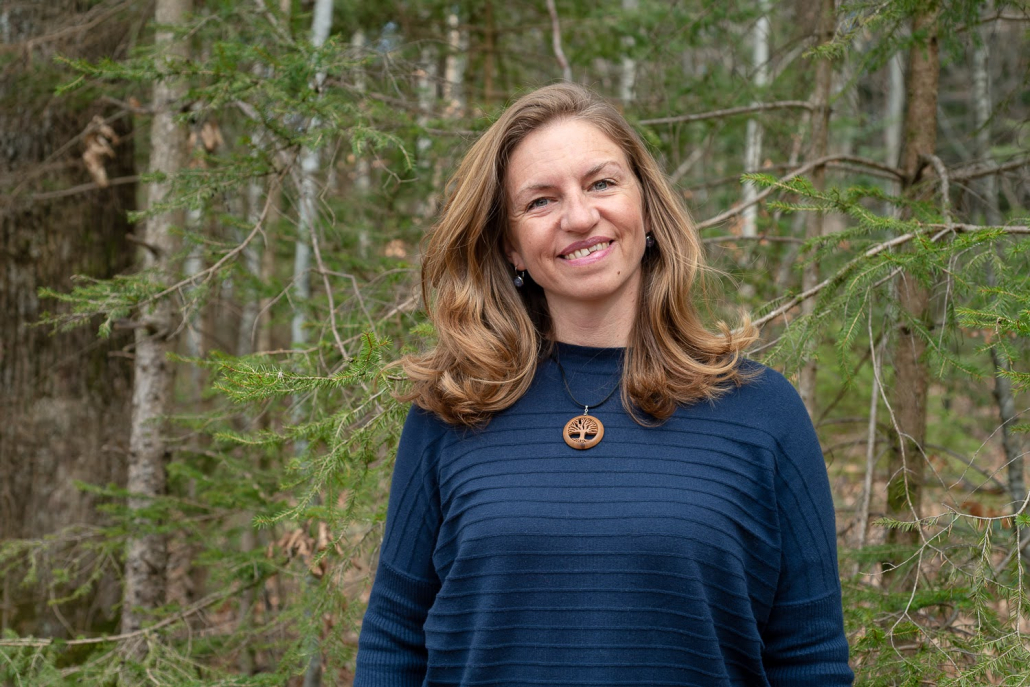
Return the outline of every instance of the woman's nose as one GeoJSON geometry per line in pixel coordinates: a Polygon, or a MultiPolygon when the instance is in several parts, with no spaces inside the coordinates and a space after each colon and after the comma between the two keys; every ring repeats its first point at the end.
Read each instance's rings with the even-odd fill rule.
{"type": "Polygon", "coordinates": [[[598,211],[583,193],[569,195],[563,204],[562,229],[571,232],[579,232],[586,231],[594,227],[599,219],[598,211]]]}

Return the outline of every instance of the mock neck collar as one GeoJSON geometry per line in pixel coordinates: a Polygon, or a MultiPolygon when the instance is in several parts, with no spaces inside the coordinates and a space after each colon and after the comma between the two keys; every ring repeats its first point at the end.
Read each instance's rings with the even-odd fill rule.
{"type": "Polygon", "coordinates": [[[596,371],[618,369],[622,364],[626,349],[622,347],[598,347],[584,346],[555,341],[550,358],[559,360],[563,366],[569,369],[575,369],[594,367],[596,371]]]}

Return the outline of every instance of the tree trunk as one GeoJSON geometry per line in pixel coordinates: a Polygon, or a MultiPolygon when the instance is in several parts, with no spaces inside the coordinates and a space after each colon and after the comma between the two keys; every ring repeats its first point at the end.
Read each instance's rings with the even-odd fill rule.
{"type": "MultiPolygon", "coordinates": [[[[631,53],[635,45],[633,36],[623,36],[622,43],[624,51],[621,61],[619,88],[620,99],[624,108],[628,106],[635,100],[635,85],[637,73],[637,64],[631,53]]],[[[638,11],[639,4],[638,0],[622,0],[623,13],[627,16],[638,11]]]]}
{"type": "MultiPolygon", "coordinates": [[[[756,93],[762,93],[768,84],[769,72],[768,68],[770,48],[769,44],[771,28],[769,0],[760,0],[759,5],[760,16],[756,20],[752,34],[752,44],[753,88],[756,93]]],[[[746,173],[758,172],[761,166],[763,129],[760,122],[754,118],[749,118],[747,122],[744,167],[746,173]]],[[[747,182],[744,187],[743,203],[748,204],[742,216],[742,234],[747,237],[757,236],[756,224],[759,205],[753,202],[759,190],[752,184],[747,182]]]]}
{"type": "MultiPolygon", "coordinates": [[[[170,337],[175,328],[173,304],[169,299],[162,299],[141,313],[136,338],[128,478],[129,507],[132,512],[145,508],[166,492],[166,467],[168,449],[162,427],[162,419],[170,408],[173,369],[166,357],[173,347],[170,337]]],[[[132,632],[141,628],[148,613],[162,604],[165,597],[167,550],[165,537],[141,519],[128,543],[123,588],[122,633],[132,632]]],[[[153,84],[150,168],[152,172],[172,176],[183,167],[187,132],[175,120],[185,88],[174,78],[161,78],[153,84]]],[[[163,212],[146,220],[141,239],[147,249],[141,250],[143,270],[154,270],[159,280],[171,279],[173,257],[176,250],[174,226],[181,226],[181,213],[163,212]]],[[[157,0],[154,17],[158,27],[155,37],[156,53],[184,57],[187,45],[177,41],[170,27],[181,25],[190,9],[190,0],[157,0]]],[[[168,178],[148,184],[148,208],[164,201],[172,188],[168,178]]]]}
{"type": "MultiPolygon", "coordinates": [[[[833,82],[833,66],[829,57],[824,56],[818,58],[815,70],[815,81],[812,99],[813,109],[811,119],[811,143],[809,159],[824,158],[828,154],[829,138],[830,104],[833,82]]],[[[817,360],[813,355],[800,370],[799,392],[812,418],[816,417],[817,360]]],[[[835,0],[822,0],[817,31],[819,45],[832,41],[836,32],[835,0]]],[[[824,230],[824,215],[820,212],[811,212],[806,215],[805,233],[807,240],[821,236],[824,230]]],[[[802,290],[808,290],[820,282],[819,265],[813,261],[804,266],[802,276],[802,290]]],[[[814,168],[811,175],[812,184],[818,192],[825,188],[825,166],[821,165],[814,168]]],[[[802,302],[802,315],[811,316],[815,313],[816,302],[813,298],[802,302]]]]}
{"type": "MultiPolygon", "coordinates": [[[[1018,420],[1010,375],[1011,366],[1008,360],[997,347],[990,349],[995,379],[994,395],[997,403],[1001,424],[1001,434],[1007,469],[1009,493],[1015,508],[1020,508],[1027,494],[1024,470],[1024,461],[1020,438],[1012,429],[1018,420]]],[[[979,44],[974,47],[973,90],[976,136],[976,159],[983,162],[992,162],[990,143],[993,106],[990,79],[990,47],[995,38],[995,24],[987,21],[981,28],[979,44]]],[[[999,206],[997,176],[989,175],[983,178],[980,185],[984,218],[989,225],[1001,225],[1002,218],[999,206]]],[[[995,287],[998,282],[993,267],[988,262],[986,280],[988,287],[995,287]]],[[[982,10],[984,15],[988,14],[989,5],[982,10]]],[[[1026,548],[1021,552],[1026,558],[1026,548]]]]}
{"type": "MultiPolygon", "coordinates": [[[[933,325],[929,316],[929,289],[912,274],[902,271],[897,281],[897,300],[901,319],[894,346],[893,361],[895,376],[892,401],[895,432],[890,458],[887,511],[891,517],[907,520],[919,517],[925,462],[922,448],[926,438],[928,374],[923,356],[927,345],[919,328],[931,329],[933,325]]],[[[911,199],[934,191],[931,185],[919,184],[923,167],[920,156],[934,154],[936,146],[938,88],[940,65],[937,33],[938,5],[934,1],[913,17],[912,30],[914,35],[924,37],[914,42],[910,50],[907,86],[907,99],[904,122],[904,137],[899,166],[904,175],[902,192],[911,199]]],[[[919,539],[917,530],[903,531],[891,529],[888,541],[914,544],[919,539]]]]}
{"type": "MultiPolygon", "coordinates": [[[[884,141],[886,152],[885,158],[888,165],[895,166],[900,164],[901,149],[904,123],[905,95],[905,77],[904,58],[900,51],[890,57],[887,68],[888,76],[886,99],[886,113],[887,121],[884,132],[884,141]]],[[[899,181],[887,181],[887,192],[893,195],[899,195],[902,188],[899,181]]],[[[884,211],[887,215],[897,216],[897,205],[887,202],[884,211]]]]}
{"type": "MultiPolygon", "coordinates": [[[[296,348],[307,343],[307,333],[304,327],[305,319],[305,309],[310,298],[310,268],[312,235],[315,230],[317,185],[316,176],[320,167],[320,149],[305,148],[301,154],[301,176],[297,242],[294,269],[294,290],[298,299],[292,325],[291,344],[296,348]]],[[[316,0],[311,36],[312,46],[322,48],[331,30],[333,0],[316,0]]],[[[310,655],[303,682],[303,687],[319,687],[322,683],[322,657],[320,637],[315,633],[305,649],[310,655]]],[[[303,417],[303,409],[299,398],[294,397],[293,420],[298,423],[303,417]]],[[[321,72],[316,75],[315,91],[320,93],[326,74],[321,72]]],[[[303,453],[307,446],[299,441],[294,447],[298,454],[303,453]]],[[[305,583],[310,587],[316,586],[318,582],[309,576],[305,583]]],[[[318,127],[318,120],[313,120],[308,127],[313,128],[318,127]]]]}
{"type": "MultiPolygon", "coordinates": [[[[418,99],[419,113],[417,123],[421,128],[427,125],[436,100],[437,65],[435,52],[429,46],[424,46],[421,51],[418,78],[418,99]]],[[[431,180],[433,167],[429,152],[433,141],[428,135],[420,135],[416,142],[417,163],[421,173],[431,180]]],[[[437,203],[431,182],[425,192],[425,198],[418,204],[417,214],[427,222],[436,214],[437,203]]]]}
{"type": "MultiPolygon", "coordinates": [[[[107,184],[56,197],[44,191],[69,189],[90,182],[90,174],[82,163],[82,144],[59,150],[87,130],[100,134],[90,121],[109,113],[90,103],[53,97],[53,86],[39,68],[59,52],[69,58],[95,59],[123,54],[131,17],[118,16],[85,37],[80,29],[79,2],[56,0],[44,3],[6,3],[0,7],[1,36],[16,59],[6,60],[0,84],[0,420],[0,547],[8,540],[57,538],[49,547],[54,556],[41,558],[37,583],[24,585],[15,573],[4,574],[0,594],[0,631],[11,629],[20,634],[65,637],[111,629],[117,625],[118,582],[113,572],[103,574],[84,597],[51,607],[45,585],[55,582],[50,572],[65,565],[73,541],[60,545],[62,528],[94,526],[104,521],[95,508],[99,497],[76,489],[75,482],[124,485],[132,369],[119,350],[131,340],[124,330],[105,340],[97,340],[95,322],[71,331],[51,333],[46,327],[34,326],[44,311],[61,311],[63,306],[38,297],[40,287],[69,292],[72,274],[104,279],[124,271],[130,264],[127,212],[136,210],[135,164],[130,119],[112,116],[105,120],[118,140],[108,139],[113,156],[101,159],[107,184]],[[28,43],[42,36],[59,34],[64,38],[28,43]]],[[[87,582],[89,570],[72,570],[71,586],[87,582]]],[[[57,586],[55,594],[62,597],[72,587],[57,586]]]]}

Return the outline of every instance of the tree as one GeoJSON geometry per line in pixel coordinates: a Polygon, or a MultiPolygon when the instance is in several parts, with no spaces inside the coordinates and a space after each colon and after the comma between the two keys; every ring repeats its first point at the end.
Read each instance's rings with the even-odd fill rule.
{"type": "Polygon", "coordinates": [[[97,492],[78,489],[76,482],[124,485],[132,371],[126,352],[129,343],[125,330],[100,341],[88,327],[50,332],[36,324],[52,306],[39,292],[43,289],[69,290],[77,273],[107,280],[129,267],[131,250],[128,214],[136,209],[135,143],[131,118],[110,103],[95,99],[81,101],[55,97],[53,91],[69,74],[51,65],[55,53],[83,59],[122,58],[124,41],[139,12],[129,7],[62,2],[6,4],[0,11],[3,42],[0,60],[0,384],[0,549],[10,543],[12,558],[0,558],[0,630],[65,637],[117,623],[118,581],[108,547],[97,538],[97,527],[108,518],[96,508],[105,501],[97,492]],[[29,541],[42,546],[30,567],[29,541]]]}
{"type": "MultiPolygon", "coordinates": [[[[773,3],[768,11],[767,81],[753,87],[755,3],[630,1],[604,6],[561,0],[547,4],[336,1],[323,43],[309,40],[321,2],[202,3],[173,30],[190,54],[127,50],[158,28],[148,20],[137,37],[126,28],[81,54],[62,42],[68,63],[34,60],[53,35],[139,16],[120,0],[101,0],[63,24],[33,30],[32,68],[50,112],[87,112],[47,131],[23,84],[3,105],[5,150],[43,151],[4,171],[3,267],[26,287],[1,292],[4,379],[18,378],[32,363],[20,348],[70,342],[60,355],[85,353],[92,380],[72,388],[110,389],[139,347],[118,336],[193,329],[201,337],[192,355],[183,336],[165,340],[164,368],[206,380],[201,401],[172,392],[154,424],[166,458],[168,488],[146,497],[99,468],[80,493],[61,482],[61,495],[104,506],[86,542],[68,529],[47,540],[31,529],[4,530],[0,566],[9,599],[24,597],[18,582],[65,553],[99,550],[109,569],[120,563],[127,540],[168,534],[187,574],[205,574],[205,593],[135,610],[146,629],[123,636],[71,619],[73,640],[54,644],[54,625],[25,625],[26,607],[8,604],[6,622],[19,636],[0,638],[0,683],[57,684],[58,669],[85,686],[135,677],[120,659],[146,637],[148,681],[172,685],[185,679],[246,685],[300,683],[302,674],[345,686],[383,520],[392,453],[405,410],[389,394],[404,379],[387,363],[432,335],[417,307],[417,246],[459,155],[515,93],[568,74],[620,103],[692,208],[713,264],[747,286],[712,291],[712,321],[745,307],[763,328],[763,342],[750,354],[796,378],[820,431],[837,498],[847,621],[861,682],[975,685],[1025,681],[1027,653],[1017,630],[1025,600],[1020,549],[1030,518],[1018,496],[1020,408],[1027,407],[1030,269],[1028,156],[1020,123],[1027,120],[1025,23],[1014,4],[896,2],[883,4],[773,3]],[[197,145],[190,165],[142,181],[167,193],[133,220],[154,224],[191,209],[196,221],[172,220],[167,263],[131,273],[121,243],[131,224],[109,221],[117,203],[132,206],[132,153],[153,160],[160,145],[133,136],[127,114],[151,115],[154,84],[175,87],[171,117],[181,128],[217,121],[226,142],[216,155],[197,145]],[[50,339],[12,312],[43,282],[52,287],[50,324],[90,326],[50,339]],[[57,246],[54,220],[73,226],[80,218],[105,231],[84,231],[28,279],[29,248],[57,246]],[[80,132],[91,154],[65,175],[49,166],[77,146],[80,132]],[[981,28],[997,34],[974,68],[965,53],[981,28]],[[761,170],[744,164],[749,132],[761,127],[761,170]],[[1008,381],[1013,414],[1000,415],[992,394],[1008,381]],[[912,91],[905,117],[892,111],[903,76],[912,91]],[[740,220],[750,207],[760,220],[755,237],[740,235],[740,220]],[[102,162],[110,187],[78,188],[102,162]],[[905,563],[914,575],[880,576],[884,559],[905,563]],[[993,97],[967,92],[990,72],[993,97]],[[906,76],[890,62],[904,52],[915,66],[906,76]],[[913,283],[926,290],[926,308],[903,291],[913,283]],[[888,446],[898,447],[888,474],[878,460],[888,446]],[[71,283],[58,275],[74,269],[94,279],[71,283]],[[890,134],[905,119],[904,151],[890,134]]],[[[3,401],[28,432],[0,433],[1,476],[24,479],[14,459],[39,461],[46,444],[20,406],[43,407],[59,393],[21,383],[3,401]]],[[[128,428],[93,390],[86,418],[112,418],[108,445],[127,444],[128,428]]],[[[23,509],[39,522],[40,497],[20,489],[0,495],[4,518],[23,509]]],[[[27,64],[18,51],[0,54],[6,75],[27,64]]],[[[0,8],[0,26],[22,26],[20,8],[0,8]]],[[[75,377],[66,365],[42,382],[49,390],[75,377]]],[[[150,237],[135,232],[142,256],[154,256],[150,237]]]]}
{"type": "MultiPolygon", "coordinates": [[[[162,424],[170,410],[173,370],[168,358],[176,325],[172,302],[166,298],[141,308],[140,319],[135,325],[134,376],[127,489],[130,494],[128,505],[131,512],[140,513],[154,506],[155,500],[166,493],[166,467],[169,451],[162,424]]],[[[160,177],[148,184],[148,215],[141,238],[142,268],[152,282],[160,287],[169,284],[173,272],[177,243],[174,228],[182,225],[182,213],[161,208],[171,191],[170,177],[183,168],[186,149],[186,132],[177,119],[184,92],[176,74],[165,71],[154,83],[152,97],[150,171],[160,177]]],[[[126,634],[142,629],[146,616],[164,602],[167,553],[165,536],[153,523],[141,518],[127,544],[123,590],[121,630],[126,634]]],[[[174,34],[191,8],[190,0],[158,0],[155,6],[155,52],[167,61],[186,56],[186,45],[174,34]]]]}
{"type": "MultiPolygon", "coordinates": [[[[927,411],[928,375],[924,358],[927,334],[934,330],[930,317],[930,293],[926,275],[902,270],[896,282],[900,318],[892,360],[895,373],[893,412],[894,435],[889,466],[888,503],[890,513],[899,517],[920,517],[921,497],[924,476],[927,411]]],[[[902,173],[902,193],[911,200],[925,198],[933,192],[924,175],[932,169],[930,160],[936,158],[937,108],[940,67],[937,24],[939,9],[936,3],[930,3],[915,13],[912,19],[913,44],[910,50],[907,81],[907,98],[904,123],[904,138],[899,167],[902,173]]],[[[915,542],[917,532],[892,530],[896,538],[915,542]]]]}

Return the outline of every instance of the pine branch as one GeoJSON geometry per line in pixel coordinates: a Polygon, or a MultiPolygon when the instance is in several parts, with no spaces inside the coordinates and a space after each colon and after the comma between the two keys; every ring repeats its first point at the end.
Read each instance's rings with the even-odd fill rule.
{"type": "Polygon", "coordinates": [[[807,173],[818,167],[837,161],[845,161],[863,165],[883,171],[889,172],[900,179],[902,174],[898,169],[890,167],[869,159],[848,155],[829,155],[812,160],[797,168],[790,173],[776,180],[775,184],[766,189],[747,202],[736,206],[714,217],[697,224],[696,229],[700,230],[719,225],[726,220],[742,213],[746,208],[759,203],[777,190],[778,186],[807,173]]]}
{"type": "Polygon", "coordinates": [[[982,231],[999,231],[1007,234],[1022,235],[1030,235],[1030,226],[1006,226],[1000,227],[960,224],[944,225],[933,224],[925,226],[919,231],[907,233],[876,245],[870,248],[844,265],[839,271],[813,287],[791,298],[788,302],[763,316],[752,323],[754,327],[759,327],[783,315],[804,301],[815,296],[828,286],[837,282],[860,262],[892,248],[902,245],[918,237],[929,233],[934,230],[939,231],[931,240],[935,242],[952,233],[972,233],[982,231]]]}
{"type": "MultiPolygon", "coordinates": [[[[269,192],[261,212],[251,231],[242,241],[209,267],[180,281],[137,304],[137,307],[145,306],[177,291],[183,288],[194,287],[216,274],[221,267],[243,251],[256,236],[261,232],[275,196],[274,192],[269,192]]],[[[272,187],[273,191],[281,182],[284,173],[281,173],[274,178],[272,187]]]]}

